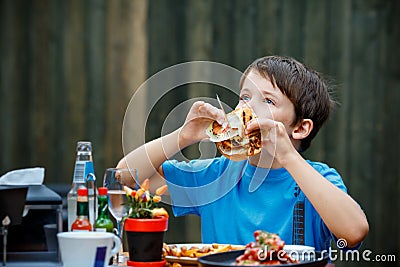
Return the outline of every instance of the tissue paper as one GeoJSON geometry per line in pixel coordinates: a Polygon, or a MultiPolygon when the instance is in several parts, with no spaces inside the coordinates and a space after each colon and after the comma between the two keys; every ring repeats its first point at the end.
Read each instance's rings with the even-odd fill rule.
{"type": "Polygon", "coordinates": [[[30,168],[14,170],[7,173],[0,177],[0,185],[41,185],[43,182],[45,169],[40,167],[33,167],[35,168],[30,168]]]}

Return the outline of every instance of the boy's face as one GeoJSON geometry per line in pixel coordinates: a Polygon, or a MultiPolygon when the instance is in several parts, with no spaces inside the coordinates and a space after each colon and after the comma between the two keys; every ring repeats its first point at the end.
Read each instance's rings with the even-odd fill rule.
{"type": "Polygon", "coordinates": [[[243,82],[240,92],[240,99],[237,108],[247,106],[253,109],[253,112],[260,118],[266,118],[281,122],[283,123],[289,135],[292,129],[292,124],[295,119],[295,113],[294,106],[287,96],[282,93],[278,87],[274,88],[272,83],[267,79],[262,76],[255,70],[251,70],[243,82]]]}

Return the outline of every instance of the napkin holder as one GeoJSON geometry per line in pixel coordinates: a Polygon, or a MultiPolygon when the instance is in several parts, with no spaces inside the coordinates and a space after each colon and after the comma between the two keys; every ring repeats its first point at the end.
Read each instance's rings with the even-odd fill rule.
{"type": "Polygon", "coordinates": [[[28,186],[12,186],[0,185],[0,221],[2,221],[7,215],[10,219],[10,225],[17,225],[22,223],[22,216],[25,204],[27,194],[28,186]]]}
{"type": "Polygon", "coordinates": [[[6,266],[7,256],[7,248],[8,226],[13,225],[22,224],[22,218],[26,197],[28,188],[26,187],[4,186],[0,186],[0,220],[1,222],[0,233],[3,237],[3,266],[6,266]]]}

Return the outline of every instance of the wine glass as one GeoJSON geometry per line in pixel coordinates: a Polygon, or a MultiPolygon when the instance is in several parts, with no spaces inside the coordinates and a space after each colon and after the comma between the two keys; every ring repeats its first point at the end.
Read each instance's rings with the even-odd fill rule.
{"type": "MultiPolygon", "coordinates": [[[[128,211],[126,206],[127,200],[126,194],[124,190],[124,186],[134,187],[136,183],[137,179],[137,169],[112,168],[108,168],[105,172],[103,184],[108,190],[109,199],[108,202],[108,208],[111,214],[115,218],[117,225],[117,233],[122,241],[123,225],[122,218],[126,216],[128,211]]],[[[118,259],[119,264],[124,258],[123,251],[119,252],[118,259]]]]}

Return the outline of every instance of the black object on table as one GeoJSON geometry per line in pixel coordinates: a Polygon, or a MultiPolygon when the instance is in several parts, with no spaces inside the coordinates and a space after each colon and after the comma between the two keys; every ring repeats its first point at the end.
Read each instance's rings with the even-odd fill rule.
{"type": "MultiPolygon", "coordinates": [[[[49,237],[56,241],[56,233],[62,231],[62,197],[44,185],[27,185],[26,198],[23,207],[23,215],[20,221],[14,219],[14,224],[9,227],[8,236],[9,243],[7,257],[10,261],[17,260],[28,260],[32,259],[39,260],[44,259],[49,260],[59,261],[58,246],[53,244],[51,247],[48,247],[49,233],[53,236],[49,237]],[[45,233],[45,228],[50,225],[55,226],[53,232],[45,233]]],[[[8,186],[1,185],[0,189],[21,188],[21,186],[8,186]]],[[[12,208],[14,208],[14,202],[12,202],[12,208]]]]}
{"type": "Polygon", "coordinates": [[[27,192],[29,187],[17,186],[0,186],[0,222],[7,216],[9,217],[10,221],[10,225],[16,225],[21,224],[23,211],[26,200],[27,192]]]}

